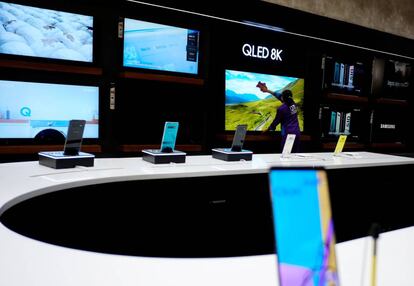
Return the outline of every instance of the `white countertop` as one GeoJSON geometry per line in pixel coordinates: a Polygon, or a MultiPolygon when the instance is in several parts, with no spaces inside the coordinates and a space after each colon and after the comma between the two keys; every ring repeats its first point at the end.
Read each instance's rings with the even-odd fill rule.
{"type": "MultiPolygon", "coordinates": [[[[103,254],[66,248],[41,242],[19,235],[0,224],[0,285],[40,285],[44,286],[83,285],[178,285],[182,286],[189,285],[277,285],[275,255],[226,258],[175,259],[167,258],[149,258],[103,254]]],[[[226,162],[214,159],[210,156],[187,156],[187,162],[183,164],[154,165],[139,158],[95,159],[95,166],[90,168],[82,167],[56,170],[39,165],[38,162],[25,162],[0,164],[0,209],[3,211],[14,204],[34,196],[71,187],[117,181],[243,174],[266,173],[271,166],[322,166],[328,169],[410,164],[414,164],[414,158],[410,158],[363,152],[356,152],[351,156],[334,158],[331,153],[307,153],[308,158],[280,159],[280,154],[261,154],[253,155],[253,161],[237,162],[226,162]]],[[[412,262],[414,255],[414,228],[408,228],[380,235],[378,269],[378,285],[414,285],[414,279],[411,274],[412,262]]],[[[364,238],[338,244],[338,261],[342,285],[361,285],[361,267],[363,258],[364,238]]],[[[368,276],[370,269],[367,264],[365,271],[368,276]]]]}

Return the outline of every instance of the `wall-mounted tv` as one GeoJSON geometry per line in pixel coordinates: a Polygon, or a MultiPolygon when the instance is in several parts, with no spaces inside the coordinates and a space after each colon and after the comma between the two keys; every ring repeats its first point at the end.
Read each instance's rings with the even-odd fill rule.
{"type": "Polygon", "coordinates": [[[380,108],[373,110],[372,119],[372,126],[371,141],[375,143],[391,143],[400,142],[404,141],[403,135],[405,130],[406,130],[407,124],[406,125],[407,119],[406,112],[402,111],[397,108],[380,108]]]}
{"type": "Polygon", "coordinates": [[[199,52],[199,31],[137,20],[125,18],[124,31],[123,64],[126,67],[146,69],[171,72],[183,73],[196,75],[198,74],[199,52]]]}
{"type": "MultiPolygon", "coordinates": [[[[266,84],[268,88],[273,91],[281,92],[286,89],[290,89],[293,94],[293,98],[298,108],[298,115],[300,130],[303,131],[304,118],[303,113],[304,89],[304,79],[300,78],[280,75],[274,75],[232,70],[225,70],[225,130],[230,131],[235,130],[238,124],[248,124],[248,131],[263,131],[269,127],[275,117],[277,108],[283,103],[268,93],[261,92],[257,85],[259,81],[266,84]]],[[[280,131],[280,124],[276,127],[276,131],[280,131]]]]}
{"type": "Polygon", "coordinates": [[[0,138],[12,139],[25,138],[36,138],[43,130],[48,129],[56,130],[66,135],[69,122],[72,119],[81,119],[86,120],[86,124],[84,134],[84,138],[99,138],[99,87],[95,86],[72,85],[31,82],[0,80],[0,138]]]}
{"type": "Polygon", "coordinates": [[[366,68],[364,63],[358,61],[354,61],[338,59],[329,56],[325,56],[322,60],[323,78],[323,89],[329,92],[335,92],[356,95],[363,95],[365,86],[366,68]]]}
{"type": "Polygon", "coordinates": [[[389,98],[394,99],[407,100],[412,90],[413,79],[412,74],[412,64],[407,62],[403,62],[390,59],[386,60],[382,58],[376,58],[373,60],[372,79],[372,86],[371,91],[374,96],[378,98],[389,98]]]}
{"type": "Polygon", "coordinates": [[[335,139],[341,135],[347,135],[349,139],[360,140],[361,134],[363,127],[362,110],[359,108],[345,107],[335,106],[321,105],[319,111],[319,115],[321,130],[321,139],[335,139]]]}
{"type": "Polygon", "coordinates": [[[14,55],[46,58],[85,62],[93,62],[93,17],[77,14],[34,7],[11,3],[4,2],[0,2],[0,53],[14,55]]]}

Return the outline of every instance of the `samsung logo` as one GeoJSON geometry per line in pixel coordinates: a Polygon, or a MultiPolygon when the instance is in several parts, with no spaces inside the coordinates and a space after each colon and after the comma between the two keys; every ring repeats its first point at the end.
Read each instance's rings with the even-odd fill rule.
{"type": "Polygon", "coordinates": [[[396,129],[396,125],[394,124],[380,124],[380,128],[383,129],[396,129]]]}

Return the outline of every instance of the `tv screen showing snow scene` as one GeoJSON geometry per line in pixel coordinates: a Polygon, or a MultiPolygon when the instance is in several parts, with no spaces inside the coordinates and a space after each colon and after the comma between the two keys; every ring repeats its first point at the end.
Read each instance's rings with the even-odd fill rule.
{"type": "Polygon", "coordinates": [[[22,5],[12,3],[0,2],[0,53],[5,54],[67,60],[85,62],[93,62],[93,16],[88,16],[22,5]]]}
{"type": "MultiPolygon", "coordinates": [[[[285,76],[230,70],[226,70],[225,75],[225,130],[230,131],[235,130],[238,124],[247,124],[249,131],[262,131],[268,129],[275,118],[277,109],[282,105],[281,101],[271,94],[263,92],[258,87],[259,82],[266,85],[269,90],[280,93],[287,89],[291,90],[297,109],[300,130],[303,131],[303,124],[304,120],[303,111],[304,87],[304,79],[300,78],[285,76]]],[[[276,131],[281,131],[280,124],[276,127],[276,131]]]]}

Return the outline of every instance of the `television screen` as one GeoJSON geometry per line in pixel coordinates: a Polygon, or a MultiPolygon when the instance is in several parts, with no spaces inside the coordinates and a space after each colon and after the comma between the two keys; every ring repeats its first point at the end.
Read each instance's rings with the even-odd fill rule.
{"type": "Polygon", "coordinates": [[[127,67],[166,71],[193,74],[198,74],[199,42],[199,31],[136,20],[126,18],[124,26],[124,36],[123,65],[127,67]]]}
{"type": "Polygon", "coordinates": [[[0,53],[5,54],[67,60],[86,62],[93,62],[93,17],[70,13],[4,2],[0,2],[0,53]]]}
{"type": "Polygon", "coordinates": [[[402,142],[404,138],[403,137],[404,132],[407,126],[406,126],[405,122],[407,122],[406,113],[397,108],[392,109],[390,108],[381,108],[373,111],[372,131],[371,138],[374,143],[389,143],[402,142]]]}
{"type": "Polygon", "coordinates": [[[62,132],[65,136],[70,119],[81,119],[86,120],[86,124],[84,134],[84,138],[98,138],[99,134],[98,126],[99,122],[99,88],[95,86],[67,85],[30,82],[0,80],[0,138],[5,138],[9,139],[18,138],[35,138],[42,130],[49,129],[53,129],[62,132]]]}
{"type": "MultiPolygon", "coordinates": [[[[298,115],[300,130],[303,131],[303,124],[304,120],[303,111],[304,87],[304,79],[300,78],[285,76],[256,73],[231,70],[225,70],[225,131],[235,130],[238,124],[247,124],[248,131],[261,131],[267,129],[275,118],[277,109],[283,103],[268,93],[261,92],[257,85],[259,81],[265,83],[269,90],[280,92],[286,89],[290,89],[293,94],[293,98],[298,108],[298,115]]],[[[281,130],[279,123],[276,129],[277,131],[281,130]]]]}
{"type": "Polygon", "coordinates": [[[356,108],[332,106],[321,106],[319,112],[319,116],[321,127],[321,138],[324,139],[335,138],[335,139],[341,135],[347,135],[351,139],[360,139],[361,134],[362,130],[361,123],[362,125],[361,110],[362,109],[356,108]]]}
{"type": "Polygon", "coordinates": [[[359,95],[363,94],[364,90],[365,73],[365,67],[362,62],[354,61],[347,61],[336,59],[332,57],[327,56],[323,58],[323,88],[331,92],[337,92],[349,94],[359,95]]]}
{"type": "Polygon", "coordinates": [[[407,94],[409,90],[412,79],[412,67],[410,63],[406,63],[392,60],[385,61],[384,80],[384,96],[394,98],[407,99],[407,94]]]}

